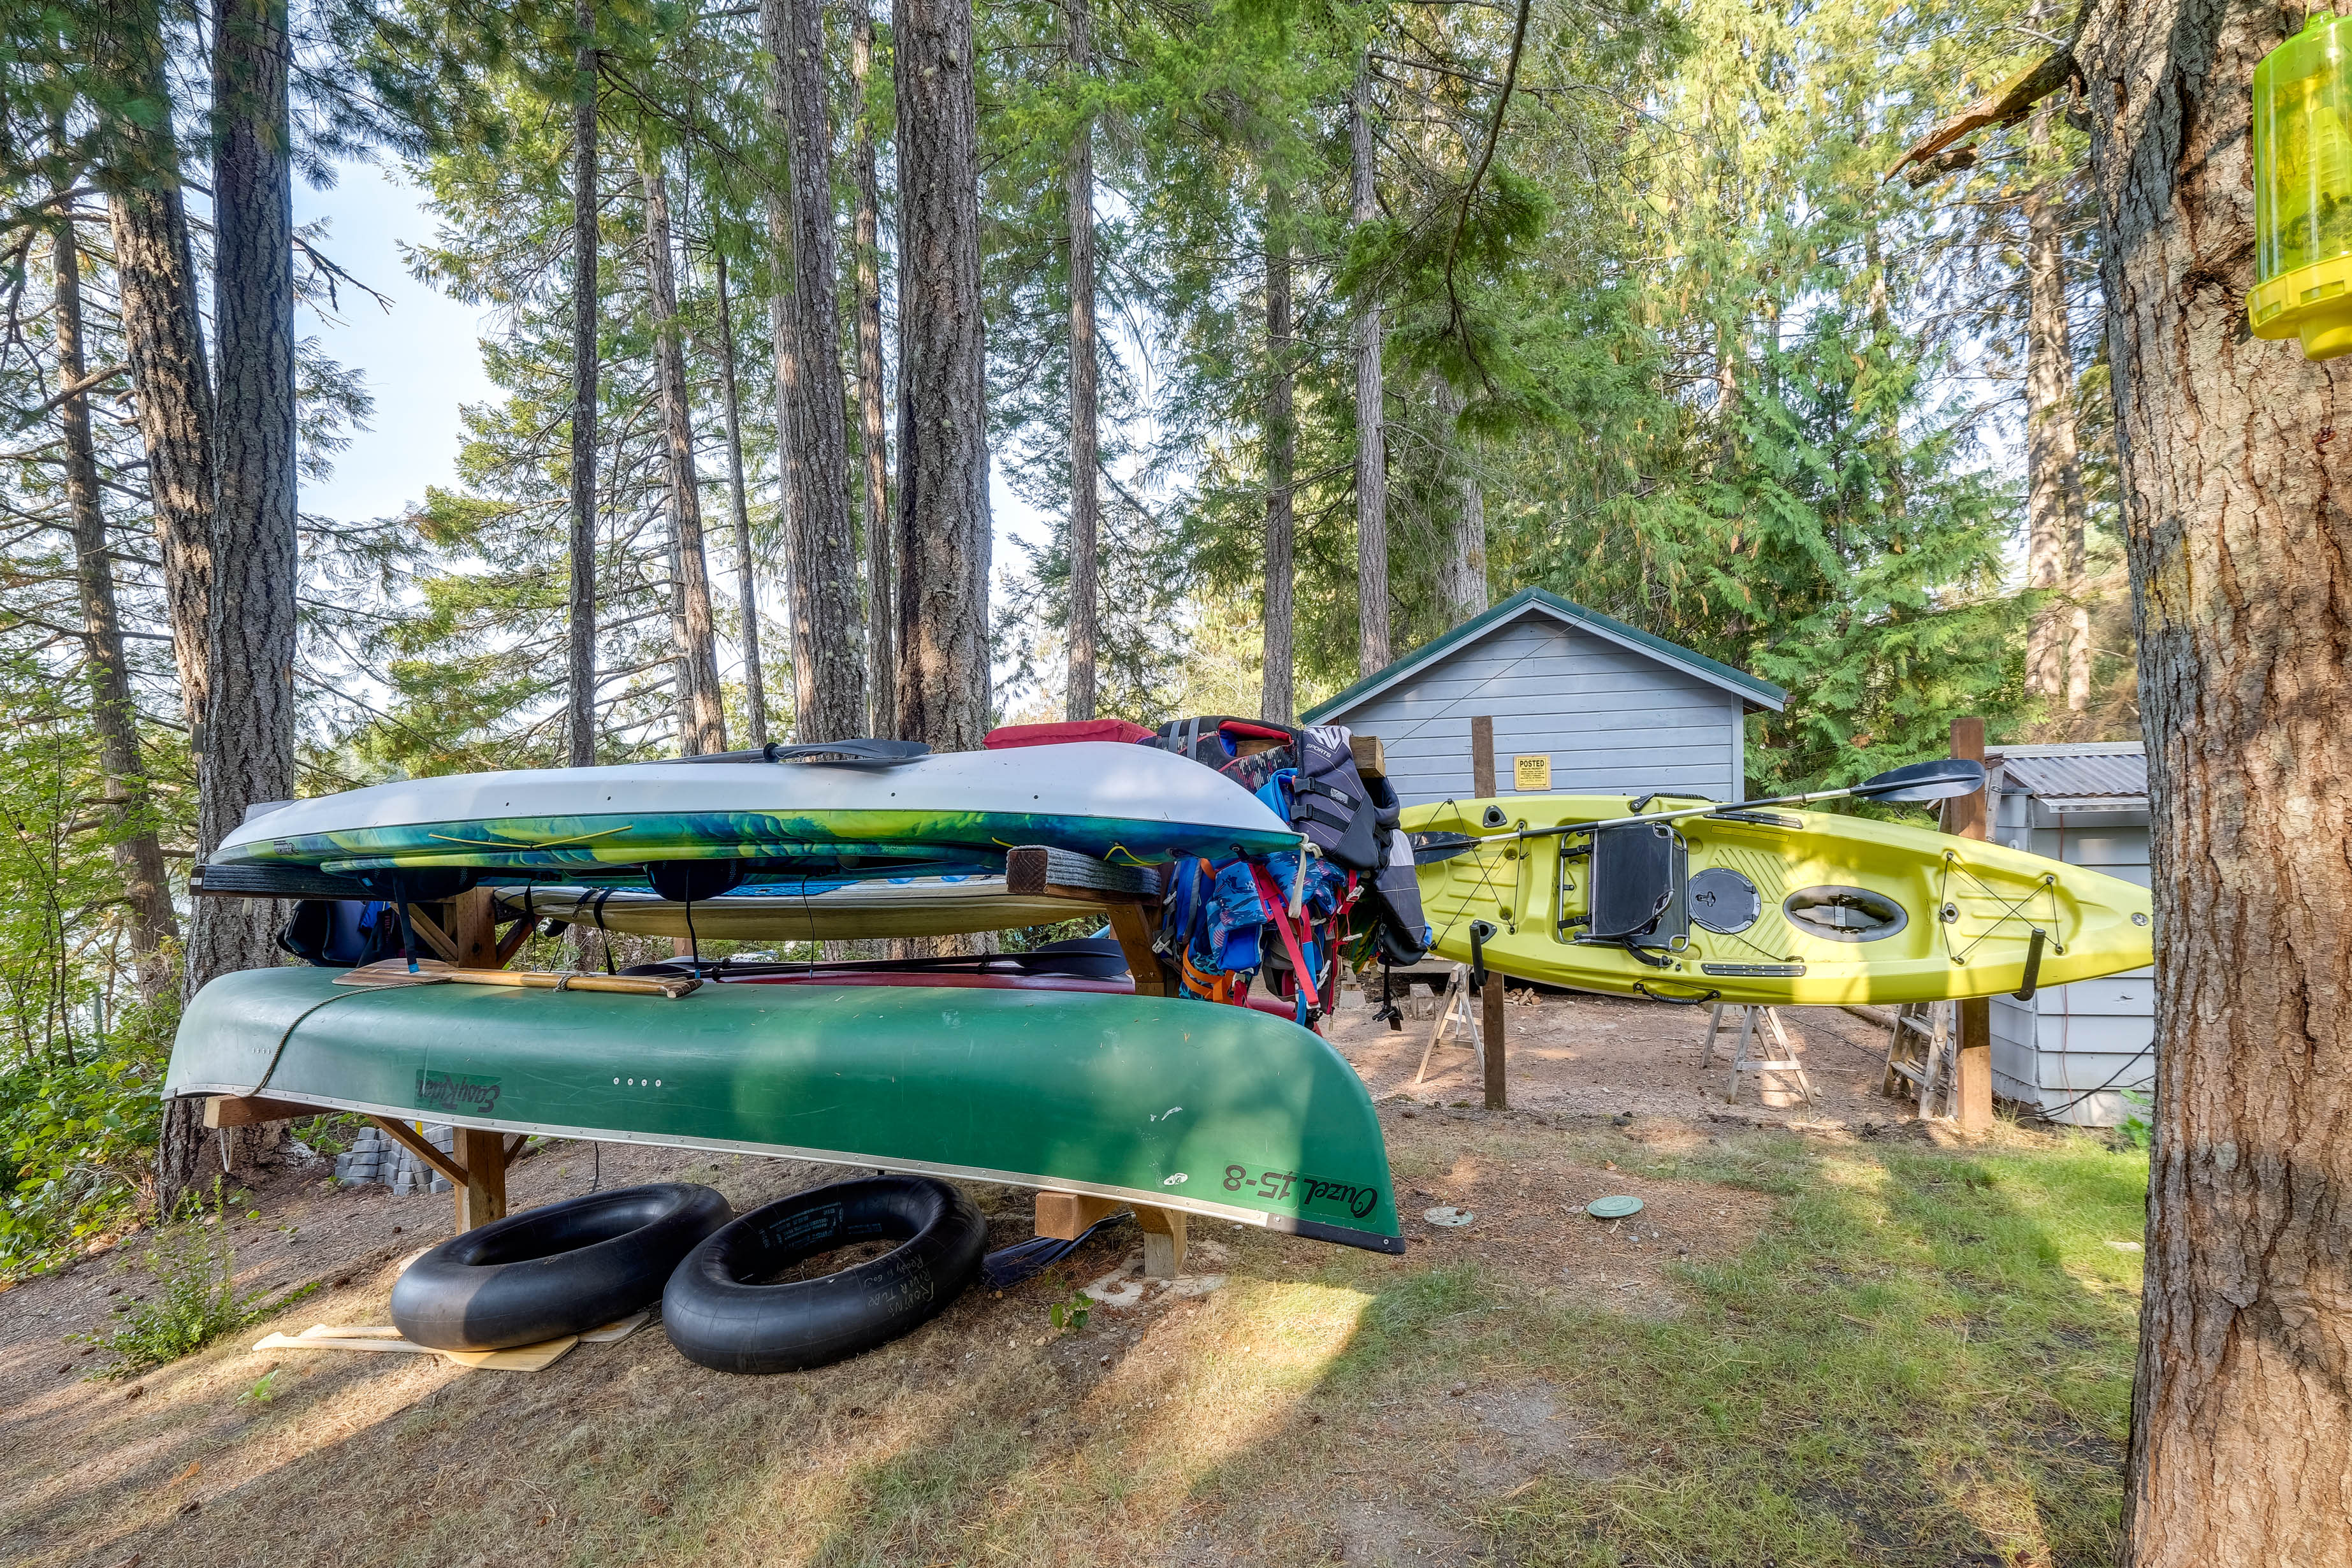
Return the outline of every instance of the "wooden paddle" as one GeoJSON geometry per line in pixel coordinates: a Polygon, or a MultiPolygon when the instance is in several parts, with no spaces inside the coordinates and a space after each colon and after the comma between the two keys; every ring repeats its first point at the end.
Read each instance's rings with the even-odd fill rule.
{"type": "Polygon", "coordinates": [[[698,988],[702,982],[695,976],[608,975],[587,973],[499,970],[462,968],[440,960],[418,959],[412,967],[409,960],[395,958],[349,970],[335,984],[370,989],[449,983],[506,986],[514,988],[577,991],[682,997],[698,988]]]}

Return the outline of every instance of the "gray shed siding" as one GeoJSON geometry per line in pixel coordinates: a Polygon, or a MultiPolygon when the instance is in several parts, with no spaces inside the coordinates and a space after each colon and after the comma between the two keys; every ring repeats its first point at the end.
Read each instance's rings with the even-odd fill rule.
{"type": "MultiPolygon", "coordinates": [[[[2136,1111],[2119,1092],[2102,1092],[2062,1111],[2067,1102],[2115,1079],[2119,1089],[2141,1086],[2153,1078],[2153,1059],[2140,1055],[2153,1040],[2153,970],[2147,968],[2042,991],[2028,1004],[2004,994],[1991,999],[1992,1059],[1996,1093],[2081,1125],[2116,1126],[2136,1111]]],[[[2003,793],[1996,797],[1991,837],[2000,844],[2101,871],[2146,887],[2149,882],[2147,811],[2062,812],[2025,793],[2003,793]]]]}
{"type": "Polygon", "coordinates": [[[1529,615],[1509,623],[1327,720],[1383,741],[1390,778],[1406,805],[1474,796],[1469,730],[1472,716],[1489,715],[1494,721],[1498,791],[1509,795],[1514,756],[1542,754],[1551,759],[1551,793],[1612,795],[1669,791],[1727,800],[1738,798],[1744,773],[1744,707],[1739,696],[1636,651],[1542,615],[1529,615]]]}

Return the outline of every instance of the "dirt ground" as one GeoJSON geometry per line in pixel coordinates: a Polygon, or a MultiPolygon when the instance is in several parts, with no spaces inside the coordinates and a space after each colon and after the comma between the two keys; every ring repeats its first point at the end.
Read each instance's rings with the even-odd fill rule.
{"type": "MultiPolygon", "coordinates": [[[[1553,997],[1510,1008],[1510,1112],[1483,1111],[1471,1052],[1442,1048],[1421,1086],[1412,1084],[1432,1019],[1392,1032],[1351,1006],[1332,1031],[1379,1100],[1410,1250],[1396,1259],[1199,1221],[1186,1280],[1142,1282],[1136,1231],[1124,1222],[1052,1274],[1001,1293],[975,1289],[916,1334],[856,1362],[789,1377],[730,1378],[688,1364],[652,1326],[618,1343],[583,1346],[544,1373],[472,1373],[429,1356],[252,1350],[266,1331],[387,1322],[387,1294],[403,1261],[451,1230],[449,1197],[335,1188],[317,1164],[260,1184],[226,1224],[245,1289],[320,1288],[278,1318],[135,1380],[90,1380],[99,1357],[72,1339],[104,1328],[118,1300],[154,1290],[139,1237],[0,1295],[0,1564],[79,1564],[551,1562],[950,1562],[1012,1554],[1027,1562],[1464,1562],[1476,1553],[1466,1510],[1551,1472],[1605,1464],[1582,1415],[1512,1365],[1383,1372],[1377,1399],[1332,1393],[1368,1334],[1362,1302],[1411,1276],[1438,1291],[1472,1271],[1528,1299],[1597,1306],[1633,1320],[1669,1321],[1684,1309],[1690,1269],[1733,1258],[1770,1224],[1775,1200],[1737,1185],[1635,1175],[1607,1154],[1719,1143],[1750,1123],[1803,1123],[1812,1137],[1897,1136],[1898,1112],[1877,1096],[1869,1026],[1832,1010],[1796,1010],[1816,1103],[1790,1110],[1723,1103],[1723,1065],[1701,1073],[1704,1013],[1605,999],[1553,997]],[[969,1515],[974,1487],[1009,1523],[964,1546],[939,1517],[969,1515]],[[1046,1310],[1080,1282],[1099,1300],[1083,1331],[1055,1332],[1046,1310]],[[1251,1482],[1260,1464],[1327,1477],[1310,1494],[1251,1482]],[[1595,1223],[1582,1205],[1612,1192],[1644,1200],[1633,1220],[1595,1223]],[[1456,1228],[1423,1217],[1447,1208],[1473,1216],[1456,1228]],[[249,1396],[275,1365],[270,1399],[249,1396]]],[[[717,1185],[740,1210],[843,1173],[792,1162],[610,1145],[601,1152],[604,1185],[679,1178],[717,1185]]],[[[589,1145],[554,1144],[519,1162],[509,1179],[518,1208],[586,1191],[596,1170],[589,1145]]],[[[1030,1234],[1028,1194],[981,1188],[998,1247],[1030,1234]]]]}
{"type": "MultiPolygon", "coordinates": [[[[1832,1128],[1890,1125],[1913,1120],[1899,1104],[1878,1094],[1887,1031],[1838,1007],[1788,1007],[1779,1013],[1812,1096],[1808,1105],[1790,1072],[1743,1075],[1737,1101],[1727,1101],[1738,1015],[1728,1013],[1710,1065],[1704,1068],[1709,1016],[1705,1009],[1610,997],[1513,988],[1506,1015],[1507,1100],[1512,1108],[1572,1115],[1674,1117],[1832,1128]]],[[[1399,1030],[1383,1026],[1352,991],[1326,1030],[1360,1073],[1376,1099],[1400,1097],[1436,1104],[1484,1101],[1479,1054],[1464,1043],[1459,1024],[1428,1058],[1425,1079],[1414,1081],[1437,1022],[1436,1005],[1416,987],[1414,1007],[1399,1030]]],[[[1754,1057],[1777,1059],[1778,1048],[1759,1018],[1754,1057]]]]}

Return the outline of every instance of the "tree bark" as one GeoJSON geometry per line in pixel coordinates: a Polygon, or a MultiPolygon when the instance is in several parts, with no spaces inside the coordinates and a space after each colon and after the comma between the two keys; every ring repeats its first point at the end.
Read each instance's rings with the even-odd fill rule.
{"type": "MultiPolygon", "coordinates": [[[[205,711],[207,626],[214,574],[213,523],[215,500],[213,395],[202,331],[197,283],[177,152],[167,124],[145,124],[124,118],[115,125],[118,166],[107,172],[118,292],[163,568],[163,594],[183,707],[195,747],[201,752],[205,711]]],[[[127,9],[128,29],[114,38],[121,78],[168,117],[170,100],[156,12],[142,6],[127,9]]]]}
{"type": "Polygon", "coordinates": [[[2249,114],[2252,70],[2290,24],[2284,9],[2197,0],[2100,5],[2075,53],[2087,84],[2121,452],[2121,498],[2133,584],[2150,773],[2158,980],[2154,1137],[2140,1344],[2126,1482],[2126,1562],[2139,1566],[2263,1563],[2336,1568],[2352,1557],[2352,1037],[2342,1015],[2352,988],[2352,869],[2346,854],[2352,826],[2352,520],[2333,442],[2352,424],[2352,368],[2305,363],[2296,344],[2249,339],[2242,304],[2254,275],[2249,114]]]}
{"type": "Polygon", "coordinates": [[[691,756],[724,751],[727,746],[717,667],[709,580],[703,536],[682,335],[678,327],[672,233],[666,177],[657,152],[641,151],[640,173],[646,224],[646,276],[656,321],[659,398],[664,422],[671,500],[673,559],[677,575],[681,753],[691,756]]]}
{"type": "Polygon", "coordinates": [[[720,365],[730,500],[736,548],[739,607],[744,658],[745,705],[750,744],[757,749],[769,742],[753,550],[744,476],[735,347],[725,254],[720,250],[714,258],[718,314],[717,349],[720,365]]]}
{"type": "MultiPolygon", "coordinates": [[[[142,1000],[152,1003],[170,993],[173,984],[168,949],[178,942],[178,929],[138,741],[137,719],[117,606],[111,553],[85,391],[68,397],[60,406],[67,492],[86,644],[93,726],[97,735],[115,859],[130,912],[129,932],[137,986],[142,1000]]],[[[87,375],[78,247],[69,216],[53,228],[57,348],[60,378],[71,386],[87,375]]]]}
{"type": "Polygon", "coordinates": [[[2040,169],[2022,203],[2028,226],[2026,341],[2027,459],[2029,495],[2027,586],[2052,595],[2037,612],[2029,631],[2025,679],[2029,692],[2055,703],[2063,698],[2067,683],[2067,641],[2074,610],[2062,593],[2075,586],[2068,563],[2081,552],[2084,513],[2073,396],[2074,373],[2064,274],[2063,226],[2065,172],[2053,166],[2053,125],[2060,105],[2051,100],[2035,113],[2031,138],[2032,155],[2040,169]]]}
{"type": "Polygon", "coordinates": [[[772,101],[780,107],[789,146],[791,290],[783,315],[792,352],[777,355],[782,464],[788,499],[788,564],[798,738],[804,742],[856,736],[866,727],[866,657],[856,545],[849,509],[844,381],[840,355],[830,123],[822,0],[761,0],[762,41],[775,61],[772,101]]]}
{"type": "Polygon", "coordinates": [[[572,374],[567,616],[567,764],[591,767],[596,763],[596,489],[599,357],[598,317],[599,227],[597,75],[593,0],[576,0],[572,138],[572,374]]]}
{"type": "MultiPolygon", "coordinates": [[[[295,791],[297,590],[297,413],[293,317],[289,76],[291,50],[284,0],[234,0],[219,8],[213,53],[214,319],[218,339],[213,585],[207,617],[205,720],[199,761],[198,855],[207,856],[257,803],[289,800],[295,791]]],[[[187,997],[221,973],[274,964],[279,909],[275,900],[197,900],[192,916],[183,986],[187,997]]],[[[167,1113],[158,1155],[160,1194],[167,1203],[202,1179],[205,1142],[190,1101],[178,1101],[167,1113]]],[[[282,1141],[283,1124],[270,1123],[226,1136],[231,1165],[248,1170],[282,1141]]]]}
{"type": "Polygon", "coordinates": [[[1261,718],[1274,723],[1290,724],[1295,708],[1293,619],[1294,559],[1293,484],[1296,449],[1293,354],[1293,300],[1288,191],[1269,180],[1265,190],[1265,298],[1268,369],[1263,424],[1266,477],[1261,718]]]}
{"type": "Polygon", "coordinates": [[[851,140],[856,192],[853,235],[858,404],[866,562],[866,625],[871,736],[890,738],[897,735],[895,579],[892,545],[893,521],[889,502],[880,288],[880,259],[877,156],[868,91],[874,40],[871,13],[863,4],[854,6],[851,35],[851,72],[857,111],[851,140]]]}
{"type": "Polygon", "coordinates": [[[1455,498],[1444,553],[1440,562],[1438,593],[1450,625],[1458,625],[1489,607],[1490,596],[1483,491],[1457,424],[1465,403],[1454,387],[1440,379],[1435,389],[1445,443],[1445,459],[1455,498]]]}
{"type": "Polygon", "coordinates": [[[990,698],[988,593],[990,532],[972,15],[970,0],[894,0],[894,74],[898,118],[900,386],[899,477],[895,543],[898,572],[898,733],[942,751],[975,749],[987,732],[990,698]]]}
{"type": "MultiPolygon", "coordinates": [[[[1359,675],[1370,675],[1391,663],[1388,552],[1387,500],[1381,311],[1377,299],[1367,298],[1359,306],[1352,330],[1355,367],[1357,440],[1355,479],[1358,515],[1358,566],[1360,607],[1359,675]]],[[[1369,51],[1360,54],[1349,109],[1352,221],[1360,227],[1379,216],[1369,51]]]]}
{"type": "MultiPolygon", "coordinates": [[[[1097,477],[1098,417],[1092,114],[1083,111],[1071,142],[1066,175],[1069,237],[1069,366],[1070,573],[1066,717],[1075,721],[1096,717],[1097,695],[1099,492],[1097,477]]],[[[1083,95],[1091,68],[1091,0],[1063,0],[1067,66],[1074,90],[1083,95]]]]}

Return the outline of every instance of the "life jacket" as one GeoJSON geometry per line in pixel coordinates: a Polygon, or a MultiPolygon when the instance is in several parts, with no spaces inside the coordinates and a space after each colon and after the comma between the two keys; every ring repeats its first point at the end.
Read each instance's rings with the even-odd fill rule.
{"type": "Polygon", "coordinates": [[[1298,744],[1298,764],[1290,820],[1329,860],[1348,869],[1370,872],[1384,864],[1377,808],[1355,762],[1348,729],[1339,726],[1317,726],[1302,731],[1298,744]]]}
{"type": "Polygon", "coordinates": [[[1401,803],[1387,778],[1376,776],[1363,781],[1373,805],[1378,835],[1386,851],[1381,864],[1365,882],[1359,929],[1370,924],[1376,954],[1387,964],[1403,966],[1417,963],[1425,956],[1431,938],[1421,901],[1409,836],[1401,828],[1401,803]]]}

